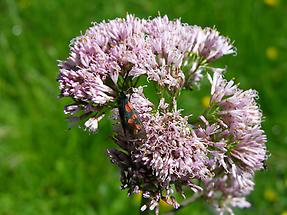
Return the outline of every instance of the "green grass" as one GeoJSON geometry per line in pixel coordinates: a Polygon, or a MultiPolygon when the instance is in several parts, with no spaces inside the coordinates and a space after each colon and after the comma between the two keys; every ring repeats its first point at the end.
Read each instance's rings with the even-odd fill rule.
{"type": "MultiPolygon", "coordinates": [[[[49,1],[31,0],[0,0],[0,123],[0,215],[79,214],[136,214],[139,202],[134,198],[127,198],[127,191],[120,191],[119,172],[110,162],[106,155],[106,148],[114,146],[109,137],[111,126],[109,121],[103,121],[100,126],[100,132],[95,136],[75,127],[69,131],[62,108],[68,101],[57,99],[58,87],[56,80],[58,73],[57,60],[66,58],[68,54],[68,45],[70,40],[88,27],[92,21],[122,17],[128,12],[141,17],[156,16],[159,10],[162,15],[166,14],[171,18],[181,17],[184,22],[206,26],[216,26],[219,31],[234,40],[239,53],[236,57],[228,56],[219,60],[216,65],[222,66],[228,65],[228,78],[235,77],[244,89],[253,88],[259,91],[260,98],[259,102],[265,116],[264,127],[268,136],[268,148],[272,155],[267,163],[267,170],[256,174],[256,189],[248,198],[254,206],[247,210],[238,210],[237,214],[280,214],[287,209],[287,122],[287,110],[286,106],[287,96],[287,13],[287,1],[282,0],[274,7],[266,5],[262,0],[246,0],[238,1],[232,0],[216,1],[212,0],[192,1],[153,1],[149,0],[125,1],[112,0],[100,1],[53,0],[49,1]],[[267,47],[275,47],[279,56],[272,60],[266,57],[267,47]]],[[[177,214],[212,214],[212,210],[200,202],[183,210],[177,214]]]]}

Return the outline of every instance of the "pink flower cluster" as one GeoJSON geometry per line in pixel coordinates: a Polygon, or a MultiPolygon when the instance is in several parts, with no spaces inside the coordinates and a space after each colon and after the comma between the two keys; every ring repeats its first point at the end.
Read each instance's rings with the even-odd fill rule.
{"type": "Polygon", "coordinates": [[[253,90],[242,91],[233,81],[224,80],[224,70],[213,68],[208,64],[224,55],[235,54],[235,49],[228,39],[222,36],[214,29],[184,24],[178,19],[170,21],[167,16],[150,19],[141,19],[129,15],[124,19],[120,18],[106,22],[96,23],[82,35],[71,41],[69,59],[59,62],[60,74],[58,78],[61,97],[71,97],[73,102],[65,107],[65,113],[72,122],[85,121],[84,126],[94,133],[98,128],[98,123],[109,110],[113,112],[114,141],[121,148],[108,150],[108,154],[112,162],[118,166],[121,172],[122,189],[128,189],[130,194],[141,192],[146,201],[141,210],[151,209],[159,213],[159,203],[161,199],[177,208],[180,206],[173,193],[178,192],[185,197],[185,188],[201,193],[209,203],[213,205],[219,213],[232,212],[232,207],[249,207],[250,205],[244,198],[253,190],[254,184],[253,179],[255,172],[262,169],[266,158],[266,136],[261,128],[262,114],[256,102],[257,92],[253,90]],[[178,98],[182,91],[193,89],[207,76],[211,84],[211,95],[209,107],[193,122],[189,116],[183,115],[183,111],[177,108],[178,98]],[[126,135],[123,120],[119,114],[118,98],[121,93],[126,93],[131,104],[128,109],[133,108],[133,117],[139,118],[145,135],[140,137],[133,137],[126,135]],[[159,104],[154,105],[144,94],[142,81],[153,82],[159,91],[154,93],[158,98],[159,104]]]}
{"type": "MultiPolygon", "coordinates": [[[[195,192],[203,189],[191,180],[196,179],[200,180],[207,179],[211,174],[207,165],[209,159],[207,155],[206,144],[201,139],[196,137],[189,125],[187,116],[182,116],[180,112],[174,108],[169,112],[170,105],[161,100],[158,108],[156,112],[152,114],[152,104],[146,99],[142,93],[133,93],[130,102],[136,107],[147,134],[147,139],[142,138],[130,141],[125,138],[121,130],[120,124],[115,125],[117,131],[116,142],[126,153],[122,151],[113,149],[108,151],[111,160],[121,168],[123,186],[130,188],[130,193],[134,192],[143,191],[143,195],[151,200],[148,206],[152,208],[158,205],[160,198],[174,200],[170,203],[176,207],[179,205],[174,199],[172,185],[175,185],[177,191],[179,191],[183,194],[183,186],[185,185],[195,192]],[[123,163],[127,164],[125,169],[121,167],[123,163]],[[143,189],[146,185],[150,189],[143,189]],[[131,167],[137,167],[132,170],[131,167]]],[[[113,117],[117,118],[117,112],[113,117]]]]}
{"type": "Polygon", "coordinates": [[[209,145],[209,149],[212,156],[211,163],[211,167],[216,173],[213,178],[206,181],[207,185],[207,190],[206,194],[210,199],[214,200],[215,192],[223,194],[221,199],[212,203],[222,211],[220,204],[224,203],[224,208],[231,212],[231,207],[235,204],[232,200],[236,202],[236,206],[241,207],[245,207],[249,206],[244,197],[252,191],[254,186],[253,177],[255,172],[264,168],[264,163],[267,158],[266,151],[266,136],[261,128],[262,114],[256,102],[258,96],[256,91],[252,90],[245,91],[238,88],[233,81],[229,81],[225,80],[220,71],[215,71],[212,79],[210,75],[211,89],[210,110],[206,116],[201,115],[202,124],[197,126],[196,132],[198,136],[205,140],[209,145]],[[208,119],[216,119],[216,123],[210,124],[208,119]]]}
{"type": "Polygon", "coordinates": [[[125,20],[120,18],[108,22],[96,23],[91,27],[82,35],[72,40],[70,46],[70,55],[68,59],[59,63],[60,73],[58,80],[60,86],[61,96],[74,98],[75,104],[71,104],[74,110],[70,111],[70,105],[66,109],[66,113],[71,115],[92,113],[89,111],[91,107],[100,109],[104,106],[109,106],[115,99],[120,82],[128,77],[133,80],[140,76],[146,76],[148,80],[154,81],[161,87],[166,87],[172,92],[177,91],[186,84],[190,85],[190,80],[200,76],[200,68],[205,62],[209,62],[227,54],[235,54],[235,49],[230,43],[228,39],[220,35],[216,30],[183,24],[178,20],[170,21],[167,16],[154,18],[150,20],[140,19],[128,14],[125,20]]]}

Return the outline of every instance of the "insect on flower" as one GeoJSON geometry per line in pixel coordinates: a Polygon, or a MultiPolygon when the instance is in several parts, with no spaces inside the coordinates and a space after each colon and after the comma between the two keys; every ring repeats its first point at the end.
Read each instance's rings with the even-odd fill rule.
{"type": "Polygon", "coordinates": [[[136,110],[133,107],[128,98],[124,92],[121,92],[117,99],[119,114],[121,122],[125,135],[128,135],[133,138],[144,138],[146,137],[146,133],[144,129],[143,125],[136,110]]]}

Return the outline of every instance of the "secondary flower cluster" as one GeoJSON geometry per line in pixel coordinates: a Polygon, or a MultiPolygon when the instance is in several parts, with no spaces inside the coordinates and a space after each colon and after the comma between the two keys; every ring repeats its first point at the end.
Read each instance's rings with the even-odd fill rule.
{"type": "Polygon", "coordinates": [[[199,193],[221,213],[225,211],[232,213],[232,207],[247,207],[251,205],[244,199],[254,188],[253,178],[255,171],[262,169],[266,156],[266,136],[261,128],[262,114],[256,102],[257,92],[253,90],[242,91],[232,81],[224,80],[224,70],[210,67],[209,63],[224,55],[237,53],[228,38],[222,36],[214,29],[184,24],[179,20],[169,20],[167,16],[147,20],[128,15],[124,20],[120,18],[106,22],[96,23],[82,35],[71,41],[69,58],[59,63],[60,73],[58,80],[62,97],[72,97],[73,102],[65,107],[65,112],[72,123],[84,121],[84,127],[93,132],[97,131],[99,121],[109,112],[113,113],[114,140],[119,147],[118,149],[109,149],[108,154],[112,162],[118,166],[121,171],[122,189],[128,189],[130,194],[141,192],[146,201],[141,208],[159,211],[159,203],[161,199],[178,208],[175,191],[183,195],[186,188],[199,193]],[[206,75],[211,83],[211,96],[209,106],[195,121],[189,116],[183,115],[183,110],[177,109],[177,100],[183,90],[195,89],[206,75]],[[144,95],[143,84],[155,84],[158,90],[154,93],[158,98],[158,104],[154,104],[144,95]],[[119,98],[124,92],[130,101],[120,101],[125,106],[119,106],[119,98]],[[136,132],[128,133],[132,129],[141,129],[145,135],[135,136],[136,132]]]}
{"type": "Polygon", "coordinates": [[[267,140],[263,130],[261,128],[262,114],[256,102],[257,92],[253,90],[244,91],[238,88],[233,82],[225,80],[220,72],[214,70],[213,78],[209,77],[211,84],[211,94],[210,105],[206,114],[199,116],[203,123],[195,129],[195,133],[209,145],[211,155],[212,155],[210,166],[213,170],[214,176],[205,181],[206,185],[206,196],[215,206],[222,213],[226,210],[232,213],[231,207],[248,207],[251,205],[243,198],[253,190],[254,184],[253,180],[254,172],[264,168],[264,161],[267,159],[266,154],[266,148],[265,144],[267,140]],[[217,199],[219,195],[221,199],[217,199]]]}

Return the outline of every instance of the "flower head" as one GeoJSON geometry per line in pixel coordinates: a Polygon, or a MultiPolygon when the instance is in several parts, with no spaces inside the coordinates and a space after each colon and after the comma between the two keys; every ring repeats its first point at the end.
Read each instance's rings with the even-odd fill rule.
{"type": "Polygon", "coordinates": [[[254,184],[253,179],[255,172],[263,168],[267,156],[265,144],[267,140],[264,132],[261,128],[262,114],[256,100],[259,94],[254,90],[242,90],[232,81],[226,81],[223,75],[224,69],[210,67],[209,63],[225,55],[237,53],[229,39],[219,34],[217,30],[210,28],[203,28],[182,23],[180,19],[170,20],[166,16],[149,19],[140,19],[129,14],[125,17],[93,24],[84,34],[71,41],[69,58],[59,63],[60,73],[58,79],[61,97],[70,97],[73,101],[64,108],[64,113],[68,115],[69,121],[75,123],[84,120],[84,126],[91,132],[97,132],[99,122],[106,115],[112,112],[114,139],[119,148],[108,149],[108,155],[113,163],[120,168],[122,188],[127,189],[129,194],[142,192],[142,196],[148,201],[140,207],[142,211],[148,208],[159,214],[159,201],[163,200],[175,208],[180,207],[173,193],[178,192],[184,196],[184,186],[195,192],[200,191],[221,215],[226,211],[232,214],[232,207],[249,207],[250,205],[244,198],[253,190],[254,184]],[[182,91],[196,88],[205,76],[205,72],[209,72],[208,77],[211,85],[210,100],[206,102],[206,110],[194,121],[177,108],[177,99],[182,91]],[[153,93],[158,99],[155,104],[144,95],[143,84],[155,84],[157,91],[153,93]]]}
{"type": "MultiPolygon", "coordinates": [[[[131,15],[127,15],[125,19],[120,18],[100,23],[95,23],[82,35],[72,40],[70,46],[70,55],[68,59],[59,63],[60,73],[58,79],[61,96],[66,97],[70,97],[75,101],[76,105],[87,106],[101,110],[107,107],[111,109],[120,91],[125,91],[132,87],[134,88],[139,76],[145,76],[150,80],[154,81],[161,87],[166,87],[171,93],[175,93],[181,89],[187,81],[186,78],[197,82],[201,79],[200,70],[195,71],[195,76],[188,74],[195,59],[191,53],[198,55],[198,59],[203,58],[210,61],[220,57],[226,54],[230,54],[235,52],[234,48],[225,37],[219,35],[217,31],[209,28],[203,29],[196,26],[191,26],[184,24],[178,19],[171,21],[165,16],[147,20],[137,18],[131,15]]],[[[74,115],[74,111],[69,114],[74,115]]]]}
{"type": "Polygon", "coordinates": [[[210,197],[214,196],[213,201],[217,198],[215,193],[220,191],[223,195],[219,195],[223,205],[216,206],[221,212],[226,210],[232,213],[231,207],[245,207],[251,205],[244,200],[244,197],[250,193],[254,186],[253,178],[255,171],[262,169],[266,158],[266,136],[261,128],[262,114],[255,100],[258,97],[256,91],[250,90],[245,91],[238,88],[233,81],[226,81],[223,77],[222,72],[214,71],[213,78],[209,77],[212,85],[211,90],[211,97],[208,111],[199,118],[202,122],[194,132],[208,143],[209,153],[213,156],[210,160],[210,168],[213,169],[214,177],[206,180],[208,193],[210,197]]]}
{"type": "Polygon", "coordinates": [[[223,78],[222,73],[214,72],[213,79],[210,78],[212,84],[210,106],[217,110],[212,114],[219,116],[218,122],[222,129],[221,133],[221,137],[226,139],[227,149],[232,157],[239,160],[245,166],[254,170],[260,170],[263,166],[263,162],[266,158],[266,146],[265,148],[266,138],[264,132],[261,128],[262,114],[257,104],[256,105],[257,92],[253,90],[249,90],[245,91],[240,89],[231,81],[228,82],[223,78]]]}

